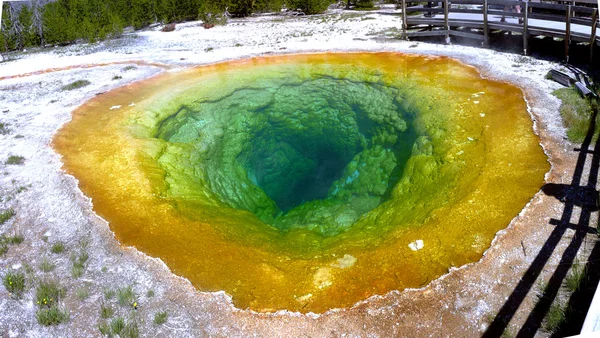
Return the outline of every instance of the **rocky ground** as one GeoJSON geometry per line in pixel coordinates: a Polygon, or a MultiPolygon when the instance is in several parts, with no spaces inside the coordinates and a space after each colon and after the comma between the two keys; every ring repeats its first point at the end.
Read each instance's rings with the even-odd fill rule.
{"type": "MultiPolygon", "coordinates": [[[[564,202],[540,191],[506,229],[500,232],[481,261],[451,271],[422,289],[393,292],[368,299],[348,309],[333,310],[319,315],[282,312],[267,314],[235,309],[226,293],[199,292],[186,280],[172,274],[160,260],[149,257],[133,248],[119,246],[105,221],[94,214],[91,201],[79,191],[76,179],[61,171],[61,159],[50,146],[54,133],[70,119],[71,111],[95,95],[165,71],[234,59],[288,53],[363,51],[392,51],[451,56],[478,68],[483,76],[513,83],[523,89],[535,127],[552,167],[546,178],[548,183],[571,184],[579,155],[566,139],[558,109],[561,102],[549,93],[561,86],[544,78],[548,70],[558,66],[550,62],[485,49],[397,40],[401,22],[391,9],[367,13],[334,11],[324,15],[308,17],[270,16],[230,20],[227,25],[206,30],[197,22],[180,24],[174,32],[161,32],[159,27],[124,35],[119,39],[91,44],[83,44],[11,54],[0,65],[0,123],[4,124],[0,138],[0,211],[12,209],[16,215],[0,226],[0,233],[10,236],[23,235],[23,243],[9,245],[8,252],[0,257],[2,276],[13,270],[26,273],[28,287],[20,300],[0,286],[0,335],[11,337],[21,336],[44,337],[100,336],[98,325],[103,322],[101,306],[110,307],[127,322],[136,322],[141,336],[316,336],[361,336],[378,337],[401,336],[480,336],[490,325],[512,336],[522,327],[557,268],[564,252],[579,251],[583,258],[595,243],[595,235],[582,235],[571,229],[550,236],[556,227],[550,220],[563,218],[564,202]],[[35,313],[37,308],[34,285],[47,280],[57,280],[67,291],[60,304],[70,312],[70,320],[63,324],[47,327],[38,324],[35,313]],[[73,278],[73,262],[86,253],[81,277],[73,278]],[[74,90],[62,90],[64,86],[77,80],[87,80],[91,84],[74,90]],[[153,324],[158,311],[166,311],[169,319],[162,325],[153,324]],[[126,297],[128,286],[137,295],[135,307],[126,297]],[[53,254],[52,249],[59,241],[65,245],[65,252],[53,254]],[[23,164],[7,164],[10,156],[23,157],[23,164]],[[510,322],[495,320],[499,312],[510,322]]],[[[571,223],[578,223],[582,210],[577,204],[567,216],[571,223]]],[[[583,167],[582,185],[586,185],[590,164],[583,167]]],[[[591,223],[596,224],[596,213],[591,213],[591,223]]],[[[535,335],[546,336],[547,332],[540,330],[535,335]]]]}

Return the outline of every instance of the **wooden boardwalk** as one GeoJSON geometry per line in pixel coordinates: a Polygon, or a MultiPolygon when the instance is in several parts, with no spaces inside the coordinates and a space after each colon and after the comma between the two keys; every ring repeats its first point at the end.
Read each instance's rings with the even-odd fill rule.
{"type": "Polygon", "coordinates": [[[523,52],[527,55],[528,47],[528,40],[533,36],[546,36],[563,39],[565,43],[565,58],[568,63],[569,56],[569,46],[571,42],[581,42],[589,44],[590,54],[590,63],[593,58],[595,46],[600,46],[600,31],[598,5],[596,1],[586,0],[582,2],[556,3],[507,0],[446,0],[434,2],[410,2],[406,0],[401,0],[403,23],[402,32],[405,38],[421,36],[444,36],[449,44],[452,35],[480,40],[485,48],[489,45],[490,41],[489,37],[492,32],[514,32],[523,35],[523,52]],[[520,6],[520,13],[515,9],[520,6]]]}

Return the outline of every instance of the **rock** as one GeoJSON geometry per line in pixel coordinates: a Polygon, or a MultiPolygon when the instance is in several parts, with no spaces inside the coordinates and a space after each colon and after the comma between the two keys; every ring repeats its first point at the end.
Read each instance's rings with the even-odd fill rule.
{"type": "Polygon", "coordinates": [[[422,239],[421,241],[420,239],[413,242],[412,242],[408,245],[411,250],[416,251],[420,250],[424,247],[424,243],[422,239]]]}

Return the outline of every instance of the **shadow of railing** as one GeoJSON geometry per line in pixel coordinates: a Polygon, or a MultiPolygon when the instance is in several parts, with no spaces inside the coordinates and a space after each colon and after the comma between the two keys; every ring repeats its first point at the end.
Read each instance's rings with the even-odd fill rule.
{"type": "MultiPolygon", "coordinates": [[[[589,233],[596,233],[596,227],[590,224],[591,212],[598,210],[598,192],[596,188],[600,163],[600,137],[598,137],[592,149],[590,149],[596,128],[597,107],[594,107],[588,131],[580,149],[573,149],[579,153],[570,185],[547,183],[541,190],[546,194],[555,197],[565,205],[560,219],[551,219],[549,223],[554,225],[554,229],[533,261],[482,337],[500,337],[538,279],[553,253],[568,229],[576,230],[573,236],[564,252],[556,269],[545,286],[538,301],[517,334],[517,337],[533,337],[541,326],[543,321],[559,291],[568,272],[571,267],[584,240],[589,233]],[[582,186],[582,179],[585,172],[585,167],[591,153],[592,157],[588,175],[587,183],[582,186]],[[581,212],[577,223],[570,223],[576,207],[580,208],[581,212]]],[[[577,297],[574,293],[569,302],[577,303],[577,297]]],[[[598,254],[600,250],[597,243],[592,252],[598,254]]]]}

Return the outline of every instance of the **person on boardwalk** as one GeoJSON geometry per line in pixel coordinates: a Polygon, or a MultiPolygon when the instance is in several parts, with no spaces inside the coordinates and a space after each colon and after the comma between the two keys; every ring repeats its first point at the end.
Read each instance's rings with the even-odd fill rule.
{"type": "MultiPolygon", "coordinates": [[[[509,12],[507,11],[515,12],[520,14],[521,12],[521,8],[522,8],[520,4],[519,4],[512,6],[506,5],[504,8],[504,12],[509,12]]],[[[505,15],[502,15],[500,22],[506,22],[505,15]]],[[[523,20],[520,16],[517,23],[522,24],[523,22],[523,20]]]]}

